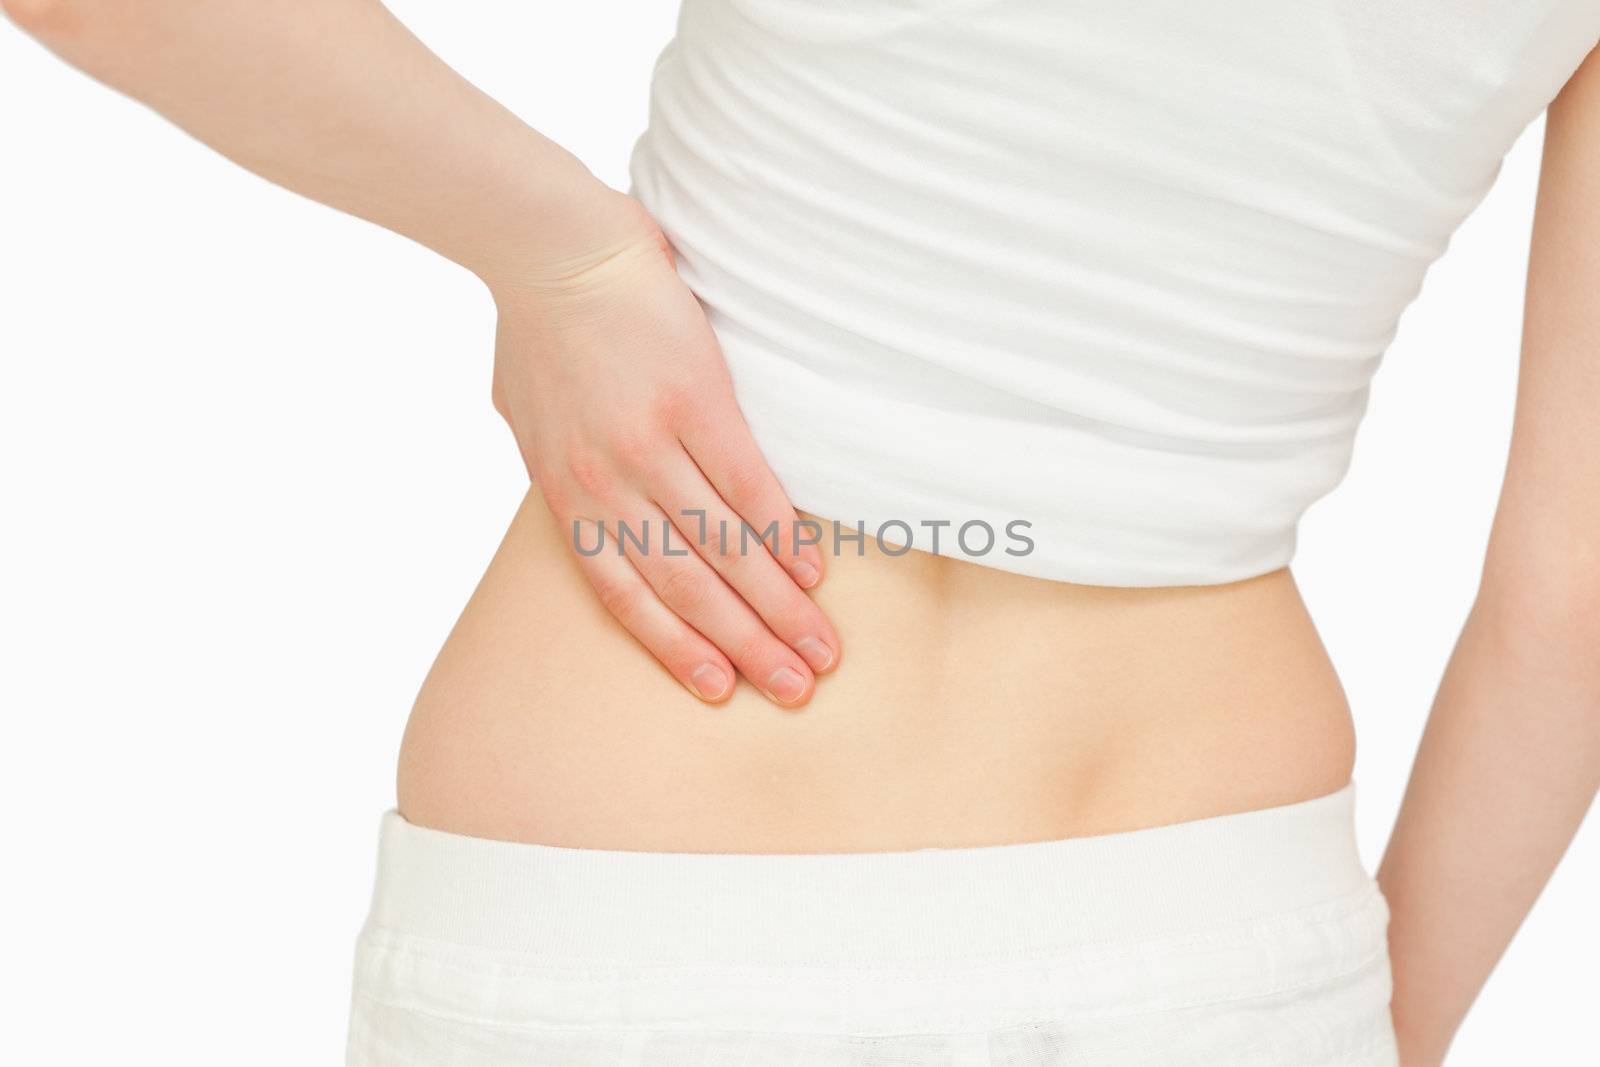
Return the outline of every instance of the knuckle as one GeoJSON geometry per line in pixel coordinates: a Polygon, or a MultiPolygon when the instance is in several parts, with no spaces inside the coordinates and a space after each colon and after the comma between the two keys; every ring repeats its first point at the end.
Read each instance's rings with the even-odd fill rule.
{"type": "Polygon", "coordinates": [[[742,501],[751,501],[758,499],[766,484],[767,471],[764,464],[758,457],[742,456],[730,457],[726,475],[729,494],[742,501]]]}
{"type": "Polygon", "coordinates": [[[658,446],[659,437],[647,427],[637,424],[623,424],[611,428],[607,436],[607,445],[611,453],[627,468],[637,470],[648,466],[661,450],[658,446]]]}
{"type": "Polygon", "coordinates": [[[583,492],[596,499],[603,499],[609,496],[615,483],[615,476],[608,462],[597,453],[580,449],[570,453],[567,463],[568,473],[573,484],[583,492]]]}
{"type": "Polygon", "coordinates": [[[692,421],[698,409],[694,392],[686,383],[670,382],[660,386],[653,408],[663,423],[670,426],[680,426],[692,421]]]}
{"type": "Polygon", "coordinates": [[[730,523],[728,529],[709,532],[706,541],[707,551],[718,570],[724,572],[737,569],[745,554],[745,550],[741,536],[742,531],[730,523]]]}
{"type": "Polygon", "coordinates": [[[674,567],[666,572],[660,582],[660,591],[663,601],[681,614],[696,614],[708,603],[713,586],[701,572],[689,567],[674,567]]]}
{"type": "Polygon", "coordinates": [[[770,610],[770,618],[764,614],[776,634],[787,643],[808,636],[828,634],[831,630],[821,612],[809,598],[796,590],[792,593],[785,590],[777,593],[770,610]]]}
{"type": "Polygon", "coordinates": [[[626,621],[636,616],[639,600],[639,590],[633,584],[612,579],[606,579],[594,582],[597,594],[602,604],[609,612],[620,620],[626,621]]]}
{"type": "MultiPolygon", "coordinates": [[[[736,638],[729,652],[735,662],[753,669],[773,658],[772,653],[776,643],[767,635],[759,630],[753,630],[736,638]]],[[[757,671],[760,676],[764,676],[766,672],[757,671]]]]}
{"type": "Polygon", "coordinates": [[[675,675],[686,680],[690,678],[695,670],[703,664],[709,662],[716,663],[718,657],[710,648],[706,647],[698,640],[686,636],[670,638],[656,653],[661,662],[675,675]]]}

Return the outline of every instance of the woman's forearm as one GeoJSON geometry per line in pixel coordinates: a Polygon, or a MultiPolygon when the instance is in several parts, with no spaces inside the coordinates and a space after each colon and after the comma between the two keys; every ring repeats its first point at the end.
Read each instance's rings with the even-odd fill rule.
{"type": "Polygon", "coordinates": [[[1568,602],[1578,611],[1574,591],[1552,591],[1553,603],[1507,602],[1487,588],[1471,615],[1446,672],[1419,753],[1397,825],[1377,877],[1393,910],[1390,937],[1395,984],[1393,1010],[1405,1067],[1426,1067],[1440,1062],[1457,1027],[1544,886],[1588,809],[1600,780],[1600,645],[1593,628],[1559,606],[1568,602]]]}
{"type": "Polygon", "coordinates": [[[13,19],[68,61],[154,109],[236,162],[293,191],[409,236],[495,283],[559,277],[639,237],[630,199],[598,182],[576,158],[534,131],[450,69],[375,0],[289,0],[268,4],[244,0],[2,0],[13,19]]]}

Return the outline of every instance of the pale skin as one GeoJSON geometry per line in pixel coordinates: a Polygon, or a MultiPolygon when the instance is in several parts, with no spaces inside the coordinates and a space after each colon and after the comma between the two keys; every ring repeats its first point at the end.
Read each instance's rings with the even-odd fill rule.
{"type": "Polygon", "coordinates": [[[1528,278],[1522,357],[1510,455],[1478,595],[1443,679],[1378,879],[1395,913],[1390,936],[1396,989],[1392,1006],[1406,1064],[1441,1063],[1455,1030],[1560,859],[1600,786],[1600,419],[1600,107],[1600,53],[1592,53],[1549,108],[1528,278]]]}
{"type": "MultiPolygon", "coordinates": [[[[826,557],[812,549],[651,559],[579,556],[571,550],[570,522],[642,521],[696,508],[763,526],[795,515],[740,417],[714,337],[648,214],[449,70],[377,4],[356,0],[261,5],[234,0],[4,0],[7,14],[68,61],[150,105],[223,154],[289,188],[407,235],[475,272],[492,292],[500,316],[492,400],[511,427],[535,485],[418,697],[401,758],[400,809],[410,820],[462,833],[593,847],[799,851],[955,846],[1123,830],[1317,797],[1348,781],[1354,746],[1344,696],[1287,570],[1211,588],[1128,590],[1036,581],[925,554],[826,557]]],[[[1513,446],[1477,599],[1440,689],[1397,828],[1377,876],[1390,902],[1395,1019],[1405,1067],[1441,1064],[1459,1023],[1558,861],[1600,782],[1600,333],[1600,62],[1592,55],[1551,107],[1534,239],[1513,446]]]]}

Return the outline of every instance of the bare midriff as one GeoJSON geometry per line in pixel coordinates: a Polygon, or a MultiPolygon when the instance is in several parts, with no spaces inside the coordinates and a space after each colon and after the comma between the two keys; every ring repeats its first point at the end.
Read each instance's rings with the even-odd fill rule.
{"type": "Polygon", "coordinates": [[[422,687],[402,743],[398,783],[398,810],[412,823],[460,834],[571,847],[690,852],[832,852],[975,846],[1111,833],[1290,803],[1337,791],[1351,776],[1355,742],[1346,698],[1288,568],[1227,585],[1112,589],[1036,579],[916,551],[890,556],[871,541],[827,558],[828,576],[814,594],[841,636],[842,658],[802,709],[781,709],[744,682],[726,704],[708,706],[690,695],[606,612],[578,569],[567,532],[531,492],[422,687]]]}

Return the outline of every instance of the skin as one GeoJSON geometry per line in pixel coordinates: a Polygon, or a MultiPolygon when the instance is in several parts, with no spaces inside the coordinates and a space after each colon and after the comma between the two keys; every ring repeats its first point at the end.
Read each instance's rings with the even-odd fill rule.
{"type": "Polygon", "coordinates": [[[1397,824],[1377,877],[1393,911],[1390,934],[1395,990],[1392,1007],[1406,1067],[1440,1063],[1463,1017],[1561,858],[1600,786],[1600,426],[1600,104],[1600,56],[1593,52],[1549,108],[1529,267],[1518,397],[1507,469],[1477,598],[1440,685],[1397,824]]]}
{"type": "MultiPolygon", "coordinates": [[[[5,0],[6,13],[68,61],[153,107],[236,161],[293,190],[406,234],[476,273],[499,309],[494,403],[512,429],[535,484],[420,693],[402,748],[398,803],[409,820],[460,833],[573,846],[708,851],[823,851],[972,845],[1110,832],[1304,800],[1347,782],[1354,750],[1346,701],[1287,569],[1229,585],[1178,589],[1112,589],[1043,582],[938,557],[694,554],[670,565],[573,553],[570,523],[613,524],[692,506],[765,524],[793,513],[744,427],[711,333],[645,212],[455,75],[374,2],[256,4],[236,0],[5,0]]],[[[1527,324],[1512,453],[1477,600],[1442,685],[1380,881],[1390,902],[1395,1018],[1406,1067],[1441,1063],[1455,1029],[1561,855],[1600,783],[1600,425],[1600,318],[1600,74],[1592,57],[1551,108],[1529,280],[1527,324]]]]}
{"type": "Polygon", "coordinates": [[[974,845],[1101,833],[1289,802],[1334,791],[1350,778],[1354,741],[1344,696],[1286,569],[1227,586],[1133,590],[1043,582],[917,551],[893,558],[874,549],[832,557],[829,580],[815,595],[851,648],[850,658],[800,711],[777,709],[745,685],[724,705],[708,710],[683,693],[596,602],[565,548],[566,534],[535,491],[529,494],[422,688],[404,738],[399,771],[399,810],[413,822],[476,836],[582,847],[678,851],[813,852],[974,845]]]}

